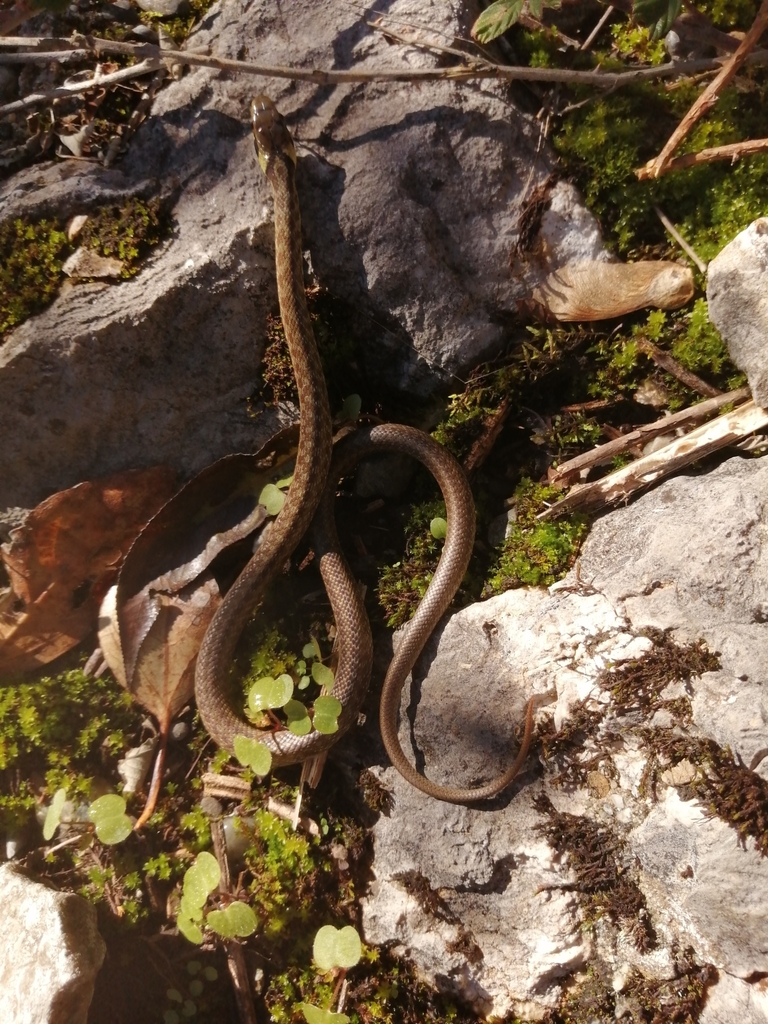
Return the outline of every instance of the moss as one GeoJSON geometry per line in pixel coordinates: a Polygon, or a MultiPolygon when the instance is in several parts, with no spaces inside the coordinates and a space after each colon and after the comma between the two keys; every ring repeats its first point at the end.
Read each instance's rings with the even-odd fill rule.
{"type": "Polygon", "coordinates": [[[521,586],[548,586],[564,576],[574,563],[588,529],[588,518],[577,513],[557,521],[538,521],[536,516],[562,494],[558,489],[525,479],[517,488],[514,495],[516,517],[498,560],[488,579],[486,596],[521,586]]]}
{"type": "Polygon", "coordinates": [[[605,964],[593,962],[583,978],[566,993],[555,1010],[546,1011],[542,1024],[613,1024],[619,1015],[630,1024],[695,1024],[703,1007],[708,987],[716,980],[717,971],[709,965],[701,966],[694,959],[691,950],[678,955],[673,978],[665,980],[650,979],[633,970],[619,994],[613,989],[612,970],[605,964]]]}
{"type": "Polygon", "coordinates": [[[709,651],[704,640],[682,645],[673,642],[668,631],[648,628],[640,633],[653,641],[653,647],[639,659],[632,659],[606,671],[598,680],[598,685],[610,692],[614,710],[619,716],[640,712],[645,719],[662,709],[670,711],[683,723],[690,721],[691,707],[689,698],[663,699],[661,695],[671,682],[688,682],[704,673],[720,669],[719,655],[709,651]]]}
{"type": "Polygon", "coordinates": [[[432,536],[429,526],[432,518],[446,516],[445,504],[439,500],[414,506],[405,528],[406,538],[406,553],[401,561],[384,567],[380,574],[377,593],[379,602],[385,612],[388,627],[397,628],[410,619],[427,590],[437,565],[443,543],[432,536]]]}
{"type": "Polygon", "coordinates": [[[651,752],[641,782],[641,792],[655,797],[657,782],[662,772],[686,759],[698,769],[693,780],[682,788],[683,799],[698,799],[710,814],[718,817],[736,831],[743,845],[751,837],[762,857],[768,856],[768,782],[735,759],[729,748],[723,748],[712,739],[681,736],[669,728],[644,731],[644,739],[651,752]]]}
{"type": "Polygon", "coordinates": [[[106,257],[113,257],[123,261],[122,278],[129,278],[138,273],[142,262],[153,248],[168,232],[170,224],[163,211],[161,201],[157,198],[146,201],[138,198],[131,198],[121,205],[115,204],[102,207],[90,215],[79,238],[80,243],[106,257]]]}
{"type": "Polygon", "coordinates": [[[656,939],[646,907],[645,897],[620,860],[623,849],[623,841],[606,826],[601,826],[585,817],[557,811],[547,796],[543,794],[534,799],[534,806],[539,813],[546,816],[547,821],[534,827],[536,831],[544,836],[557,854],[568,854],[568,862],[576,877],[575,889],[588,923],[605,915],[626,929],[640,950],[646,951],[655,947],[656,939]]]}
{"type": "Polygon", "coordinates": [[[7,331],[48,306],[56,296],[62,275],[62,265],[72,250],[61,223],[56,220],[42,220],[34,221],[17,218],[0,224],[0,337],[7,331]]]}
{"type": "Polygon", "coordinates": [[[141,719],[128,694],[107,675],[97,679],[87,676],[78,668],[53,677],[43,677],[34,682],[7,681],[0,686],[0,830],[12,830],[27,820],[44,780],[49,793],[63,786],[72,798],[88,798],[92,778],[108,767],[114,771],[116,759],[127,745],[126,734],[136,729],[141,719]]]}
{"type": "MultiPolygon", "coordinates": [[[[48,307],[56,296],[64,276],[62,266],[75,247],[67,240],[63,223],[54,219],[33,220],[19,218],[0,223],[0,340],[7,331],[48,307]]],[[[128,278],[138,273],[142,262],[157,243],[168,233],[171,223],[162,210],[159,199],[146,201],[132,197],[122,205],[116,204],[100,208],[90,215],[76,242],[107,256],[115,257],[124,261],[122,276],[128,278]]]]}

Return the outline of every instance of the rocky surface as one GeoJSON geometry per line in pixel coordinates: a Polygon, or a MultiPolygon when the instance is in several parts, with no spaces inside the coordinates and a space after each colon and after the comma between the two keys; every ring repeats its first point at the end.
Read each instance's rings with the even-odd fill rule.
{"type": "Polygon", "coordinates": [[[0,946],[0,1021],[9,1024],[85,1024],[94,989],[95,978],[104,958],[105,945],[97,930],[95,908],[83,898],[71,893],[60,893],[28,879],[12,864],[0,865],[0,921],[4,938],[0,946]]]}
{"type": "MultiPolygon", "coordinates": [[[[459,785],[488,780],[515,754],[511,736],[529,696],[556,687],[557,701],[537,714],[549,739],[548,714],[561,731],[581,722],[573,747],[550,748],[548,759],[540,746],[510,791],[484,807],[464,808],[438,803],[413,790],[390,768],[379,775],[394,796],[394,808],[375,826],[375,882],[363,909],[366,940],[396,943],[432,982],[459,994],[482,1013],[535,1019],[588,977],[606,977],[619,1016],[623,999],[631,1004],[638,977],[663,982],[681,975],[681,950],[698,971],[714,968],[702,1022],[768,1022],[765,976],[768,966],[768,859],[693,797],[689,785],[702,768],[684,761],[655,775],[655,788],[641,785],[655,735],[713,739],[746,764],[768,741],[768,689],[765,610],[768,590],[763,537],[768,526],[768,461],[733,458],[705,476],[679,476],[595,523],[576,570],[549,592],[518,589],[453,615],[417,669],[412,699],[405,696],[400,739],[431,778],[459,785]],[[599,852],[616,860],[616,876],[637,885],[640,896],[630,915],[604,913],[586,928],[585,880],[572,854],[555,850],[540,829],[550,821],[540,797],[597,829],[599,852]],[[650,628],[668,632],[678,647],[704,639],[709,652],[719,652],[719,668],[665,687],[663,699],[688,698],[692,720],[686,725],[683,704],[630,705],[611,692],[618,669],[654,652],[662,634],[641,635],[650,628]]],[[[765,760],[756,771],[768,780],[765,760]]],[[[610,886],[597,902],[606,905],[610,886]]]]}
{"type": "Polygon", "coordinates": [[[768,358],[765,338],[768,333],[768,301],[766,290],[768,279],[768,216],[755,221],[731,241],[709,264],[707,290],[710,318],[728,344],[729,352],[734,363],[747,374],[754,399],[761,407],[768,407],[768,358]]]}
{"type": "MultiPolygon", "coordinates": [[[[166,462],[188,476],[227,452],[256,449],[275,424],[253,424],[245,401],[255,388],[267,313],[276,310],[269,187],[256,166],[248,122],[248,103],[255,90],[268,91],[284,111],[298,143],[298,180],[307,246],[317,281],[356,309],[361,324],[360,371],[379,387],[425,394],[499,348],[527,282],[510,276],[508,263],[524,198],[549,172],[549,156],[537,150],[538,128],[509,102],[506,86],[488,83],[356,84],[334,87],[241,76],[200,68],[162,89],[122,163],[109,170],[76,161],[30,167],[0,187],[0,218],[55,213],[65,219],[129,195],[164,196],[174,221],[173,235],[156,249],[136,278],[119,283],[72,284],[47,311],[16,329],[0,350],[0,506],[30,506],[55,490],[108,472],[166,462]]],[[[304,68],[433,67],[435,55],[407,47],[393,47],[356,7],[289,0],[277,6],[269,0],[222,0],[210,10],[187,44],[220,55],[304,68]]],[[[597,226],[570,186],[559,185],[543,222],[542,243],[552,258],[593,258],[601,251],[597,226]]],[[[430,26],[429,35],[447,44],[465,31],[472,14],[457,1],[401,0],[388,6],[389,16],[430,26]]]]}

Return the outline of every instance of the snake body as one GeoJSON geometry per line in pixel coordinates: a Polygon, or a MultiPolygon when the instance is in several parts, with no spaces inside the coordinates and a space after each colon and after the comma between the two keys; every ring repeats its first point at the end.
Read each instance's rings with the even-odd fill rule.
{"type": "Polygon", "coordinates": [[[475,506],[465,474],[452,455],[423,432],[404,425],[388,424],[359,429],[333,447],[327,391],[304,295],[299,204],[295,184],[295,150],[285,122],[268,97],[258,96],[252,103],[253,130],[260,163],[273,190],[275,215],[275,252],[280,310],[298,389],[300,412],[300,437],[293,479],[284,505],[252,557],[224,599],[206,633],[198,656],[195,685],[198,708],[209,734],[222,747],[232,752],[236,735],[258,739],[270,748],[275,766],[302,762],[325,751],[355,722],[367,690],[372,664],[371,633],[360,590],[341,550],[335,526],[334,503],[337,481],[364,457],[383,452],[405,453],[422,462],[437,480],[446,502],[448,530],[440,562],[416,613],[406,628],[386,676],[381,697],[380,722],[383,741],[393,765],[412,785],[434,798],[456,803],[468,803],[495,795],[510,783],[524,763],[533,727],[533,699],[528,704],[525,732],[517,759],[503,775],[480,787],[442,787],[419,774],[406,757],[398,740],[397,721],[402,689],[408,675],[463,579],[472,553],[475,531],[475,506]],[[338,732],[328,736],[314,731],[305,736],[257,729],[242,717],[242,695],[229,684],[229,668],[240,633],[270,584],[311,524],[312,543],[332,608],[337,630],[337,666],[332,694],[342,703],[338,732]]]}

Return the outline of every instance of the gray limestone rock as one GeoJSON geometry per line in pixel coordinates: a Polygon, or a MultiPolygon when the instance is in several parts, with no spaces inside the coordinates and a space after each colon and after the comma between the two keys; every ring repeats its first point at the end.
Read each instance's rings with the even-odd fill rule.
{"type": "MultiPolygon", "coordinates": [[[[510,277],[508,259],[527,189],[548,175],[550,158],[537,150],[538,128],[509,102],[505,86],[491,83],[353,84],[328,88],[309,83],[253,79],[200,68],[162,89],[122,162],[110,170],[73,161],[30,167],[0,185],[0,218],[57,214],[64,219],[129,195],[164,196],[173,216],[174,234],[156,250],[136,278],[117,284],[78,284],[64,290],[48,310],[15,330],[0,350],[0,505],[31,506],[53,491],[111,471],[166,461],[187,476],[226,453],[257,448],[270,429],[249,419],[246,399],[255,389],[268,312],[276,311],[269,188],[255,161],[248,122],[248,104],[254,90],[268,91],[286,115],[298,145],[298,183],[305,239],[317,281],[354,308],[361,325],[360,371],[381,386],[425,394],[500,347],[508,333],[504,325],[528,287],[510,277]]],[[[366,24],[367,13],[347,4],[321,5],[303,0],[222,0],[208,12],[188,44],[230,58],[246,52],[250,61],[310,68],[433,67],[435,55],[407,47],[395,53],[383,35],[366,24]]],[[[449,41],[467,29],[470,18],[459,1],[401,0],[387,7],[390,15],[426,24],[449,41]]],[[[595,246],[595,227],[571,188],[561,185],[550,215],[552,235],[569,252],[586,230],[590,252],[595,246]]]]}
{"type": "Polygon", "coordinates": [[[707,290],[709,316],[725,340],[734,363],[747,374],[754,399],[762,408],[768,406],[768,358],[766,340],[768,327],[768,216],[755,221],[732,240],[709,264],[707,290]]]}
{"type": "Polygon", "coordinates": [[[768,1023],[768,1004],[761,980],[768,970],[768,864],[750,839],[742,846],[735,831],[684,793],[695,768],[685,763],[657,779],[657,803],[640,785],[650,755],[641,728],[676,725],[668,712],[658,711],[653,719],[613,708],[609,684],[600,685],[601,673],[652,650],[643,628],[669,629],[678,644],[704,639],[711,651],[720,651],[721,668],[665,690],[665,696],[691,698],[693,737],[710,737],[748,764],[755,751],[768,745],[768,638],[763,611],[768,594],[763,538],[768,527],[768,461],[733,458],[706,475],[676,477],[595,523],[581,555],[579,570],[549,590],[516,590],[453,614],[426,651],[403,698],[400,735],[404,749],[429,778],[458,785],[478,784],[498,774],[515,755],[514,730],[528,697],[556,687],[557,699],[550,712],[558,730],[568,723],[578,700],[607,717],[587,735],[579,758],[593,763],[582,784],[553,785],[562,764],[544,763],[544,778],[533,758],[508,792],[481,807],[461,808],[431,800],[407,785],[391,768],[377,773],[394,794],[394,808],[375,825],[374,885],[364,904],[364,932],[369,942],[395,941],[431,983],[453,992],[484,1013],[538,1019],[591,961],[604,965],[623,1001],[632,997],[620,981],[636,970],[649,979],[675,978],[675,950],[691,948],[696,962],[718,970],[702,1021],[768,1023]],[[546,793],[558,811],[585,817],[604,831],[606,844],[616,843],[618,863],[639,888],[657,941],[644,952],[636,947],[630,922],[602,922],[585,931],[569,858],[556,855],[535,828],[546,819],[534,809],[533,799],[546,793]]]}
{"type": "Polygon", "coordinates": [[[70,893],[60,893],[28,879],[11,863],[0,866],[0,921],[4,938],[0,946],[0,1020],[5,1024],[85,1024],[94,989],[94,980],[105,956],[105,945],[97,930],[95,908],[81,897],[70,893]]]}

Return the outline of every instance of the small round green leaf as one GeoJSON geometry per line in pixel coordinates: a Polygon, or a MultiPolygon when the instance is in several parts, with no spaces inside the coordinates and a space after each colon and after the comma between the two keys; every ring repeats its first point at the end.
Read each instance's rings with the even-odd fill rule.
{"type": "Polygon", "coordinates": [[[177,926],[180,933],[189,941],[195,944],[202,944],[203,940],[203,934],[198,924],[180,914],[177,918],[177,926]]]}
{"type": "Polygon", "coordinates": [[[321,927],[316,935],[313,946],[313,959],[320,970],[324,972],[338,967],[347,968],[354,966],[358,963],[362,955],[362,948],[359,936],[355,929],[350,926],[340,929],[329,925],[321,927]]]}
{"type": "Polygon", "coordinates": [[[201,995],[204,990],[204,985],[201,980],[196,978],[190,983],[189,988],[189,994],[193,997],[197,997],[201,995]]]}
{"type": "Polygon", "coordinates": [[[180,1019],[178,1014],[174,1009],[169,1009],[164,1011],[163,1016],[163,1020],[164,1024],[179,1024],[180,1019]]]}
{"type": "Polygon", "coordinates": [[[304,646],[302,652],[304,658],[316,658],[320,659],[322,655],[316,641],[313,639],[309,643],[304,646]]]}
{"type": "Polygon", "coordinates": [[[195,1003],[190,1000],[186,1000],[181,1010],[181,1015],[188,1018],[194,1016],[197,1012],[197,1008],[195,1003]]]}
{"type": "Polygon", "coordinates": [[[218,972],[216,968],[212,966],[206,966],[204,969],[204,977],[209,981],[214,981],[218,979],[218,972]]]}
{"type": "Polygon", "coordinates": [[[187,963],[187,971],[190,975],[195,976],[201,971],[202,965],[198,960],[192,960],[187,963]]]}
{"type": "Polygon", "coordinates": [[[308,675],[302,675],[298,684],[297,687],[299,690],[303,690],[307,688],[311,680],[308,675]]]}
{"type": "Polygon", "coordinates": [[[192,866],[185,875],[184,890],[187,891],[187,878],[190,874],[194,874],[204,888],[206,895],[216,889],[220,881],[221,875],[220,867],[216,857],[207,851],[203,851],[197,855],[192,866]]]}
{"type": "Polygon", "coordinates": [[[355,928],[351,926],[346,926],[339,930],[336,937],[336,965],[342,968],[348,969],[358,964],[362,956],[362,946],[360,937],[355,928]]]}
{"type": "Polygon", "coordinates": [[[114,845],[124,840],[131,833],[133,826],[131,819],[125,814],[126,803],[123,797],[117,794],[106,794],[93,802],[88,809],[89,816],[94,823],[96,833],[100,841],[107,845],[114,845]]]}
{"type": "Polygon", "coordinates": [[[263,488],[259,496],[259,502],[266,510],[269,515],[276,516],[282,508],[285,501],[285,496],[281,490],[275,485],[270,483],[263,488]]]}
{"type": "Polygon", "coordinates": [[[271,751],[264,743],[242,735],[237,735],[234,740],[234,749],[235,755],[241,764],[252,769],[257,776],[262,777],[267,775],[271,769],[272,759],[271,751]]]}
{"type": "Polygon", "coordinates": [[[66,790],[62,788],[56,791],[47,810],[43,828],[43,838],[48,841],[52,838],[60,822],[61,814],[66,798],[66,790]]]}
{"type": "Polygon", "coordinates": [[[345,398],[342,408],[340,418],[343,419],[354,420],[359,416],[362,404],[361,397],[357,394],[351,394],[345,398]]]}
{"type": "Polygon", "coordinates": [[[225,938],[244,937],[253,933],[257,927],[257,919],[255,914],[249,906],[238,901],[229,905],[225,910],[210,911],[205,922],[213,931],[225,938]]]}
{"type": "Polygon", "coordinates": [[[89,816],[94,823],[102,817],[114,817],[125,813],[126,807],[126,803],[123,797],[117,794],[106,794],[91,803],[89,809],[89,816]]]}
{"type": "Polygon", "coordinates": [[[313,725],[318,732],[329,735],[338,731],[338,717],[342,710],[342,704],[338,699],[331,696],[321,696],[316,699],[314,707],[313,725]]]}
{"type": "Polygon", "coordinates": [[[182,1002],[183,1000],[182,994],[176,989],[171,988],[166,991],[166,997],[169,1001],[174,1002],[182,1002]]]}
{"type": "Polygon", "coordinates": [[[276,481],[275,485],[278,489],[283,490],[287,489],[293,481],[293,474],[289,476],[276,481]]]}
{"type": "Polygon", "coordinates": [[[311,675],[315,682],[330,691],[332,689],[334,681],[334,674],[331,669],[319,662],[315,662],[312,666],[311,675]]]}
{"type": "Polygon", "coordinates": [[[444,540],[447,534],[447,521],[441,517],[436,517],[431,520],[430,525],[430,532],[435,539],[444,540]]]}
{"type": "Polygon", "coordinates": [[[202,898],[202,903],[196,902],[200,897],[200,893],[194,892],[191,896],[183,895],[180,902],[179,915],[199,924],[203,918],[203,907],[207,899],[207,893],[202,898]]]}
{"type": "Polygon", "coordinates": [[[290,700],[293,692],[293,680],[289,675],[284,674],[275,679],[269,676],[260,678],[251,686],[248,696],[248,709],[255,714],[271,708],[281,708],[290,700]]]}
{"type": "Polygon", "coordinates": [[[297,1005],[308,1024],[347,1024],[350,1018],[345,1014],[335,1013],[329,1010],[324,1009],[303,1002],[297,1005]]]}
{"type": "Polygon", "coordinates": [[[291,700],[285,706],[284,711],[288,720],[288,729],[295,735],[307,735],[312,729],[312,723],[305,705],[299,701],[291,700]]]}

